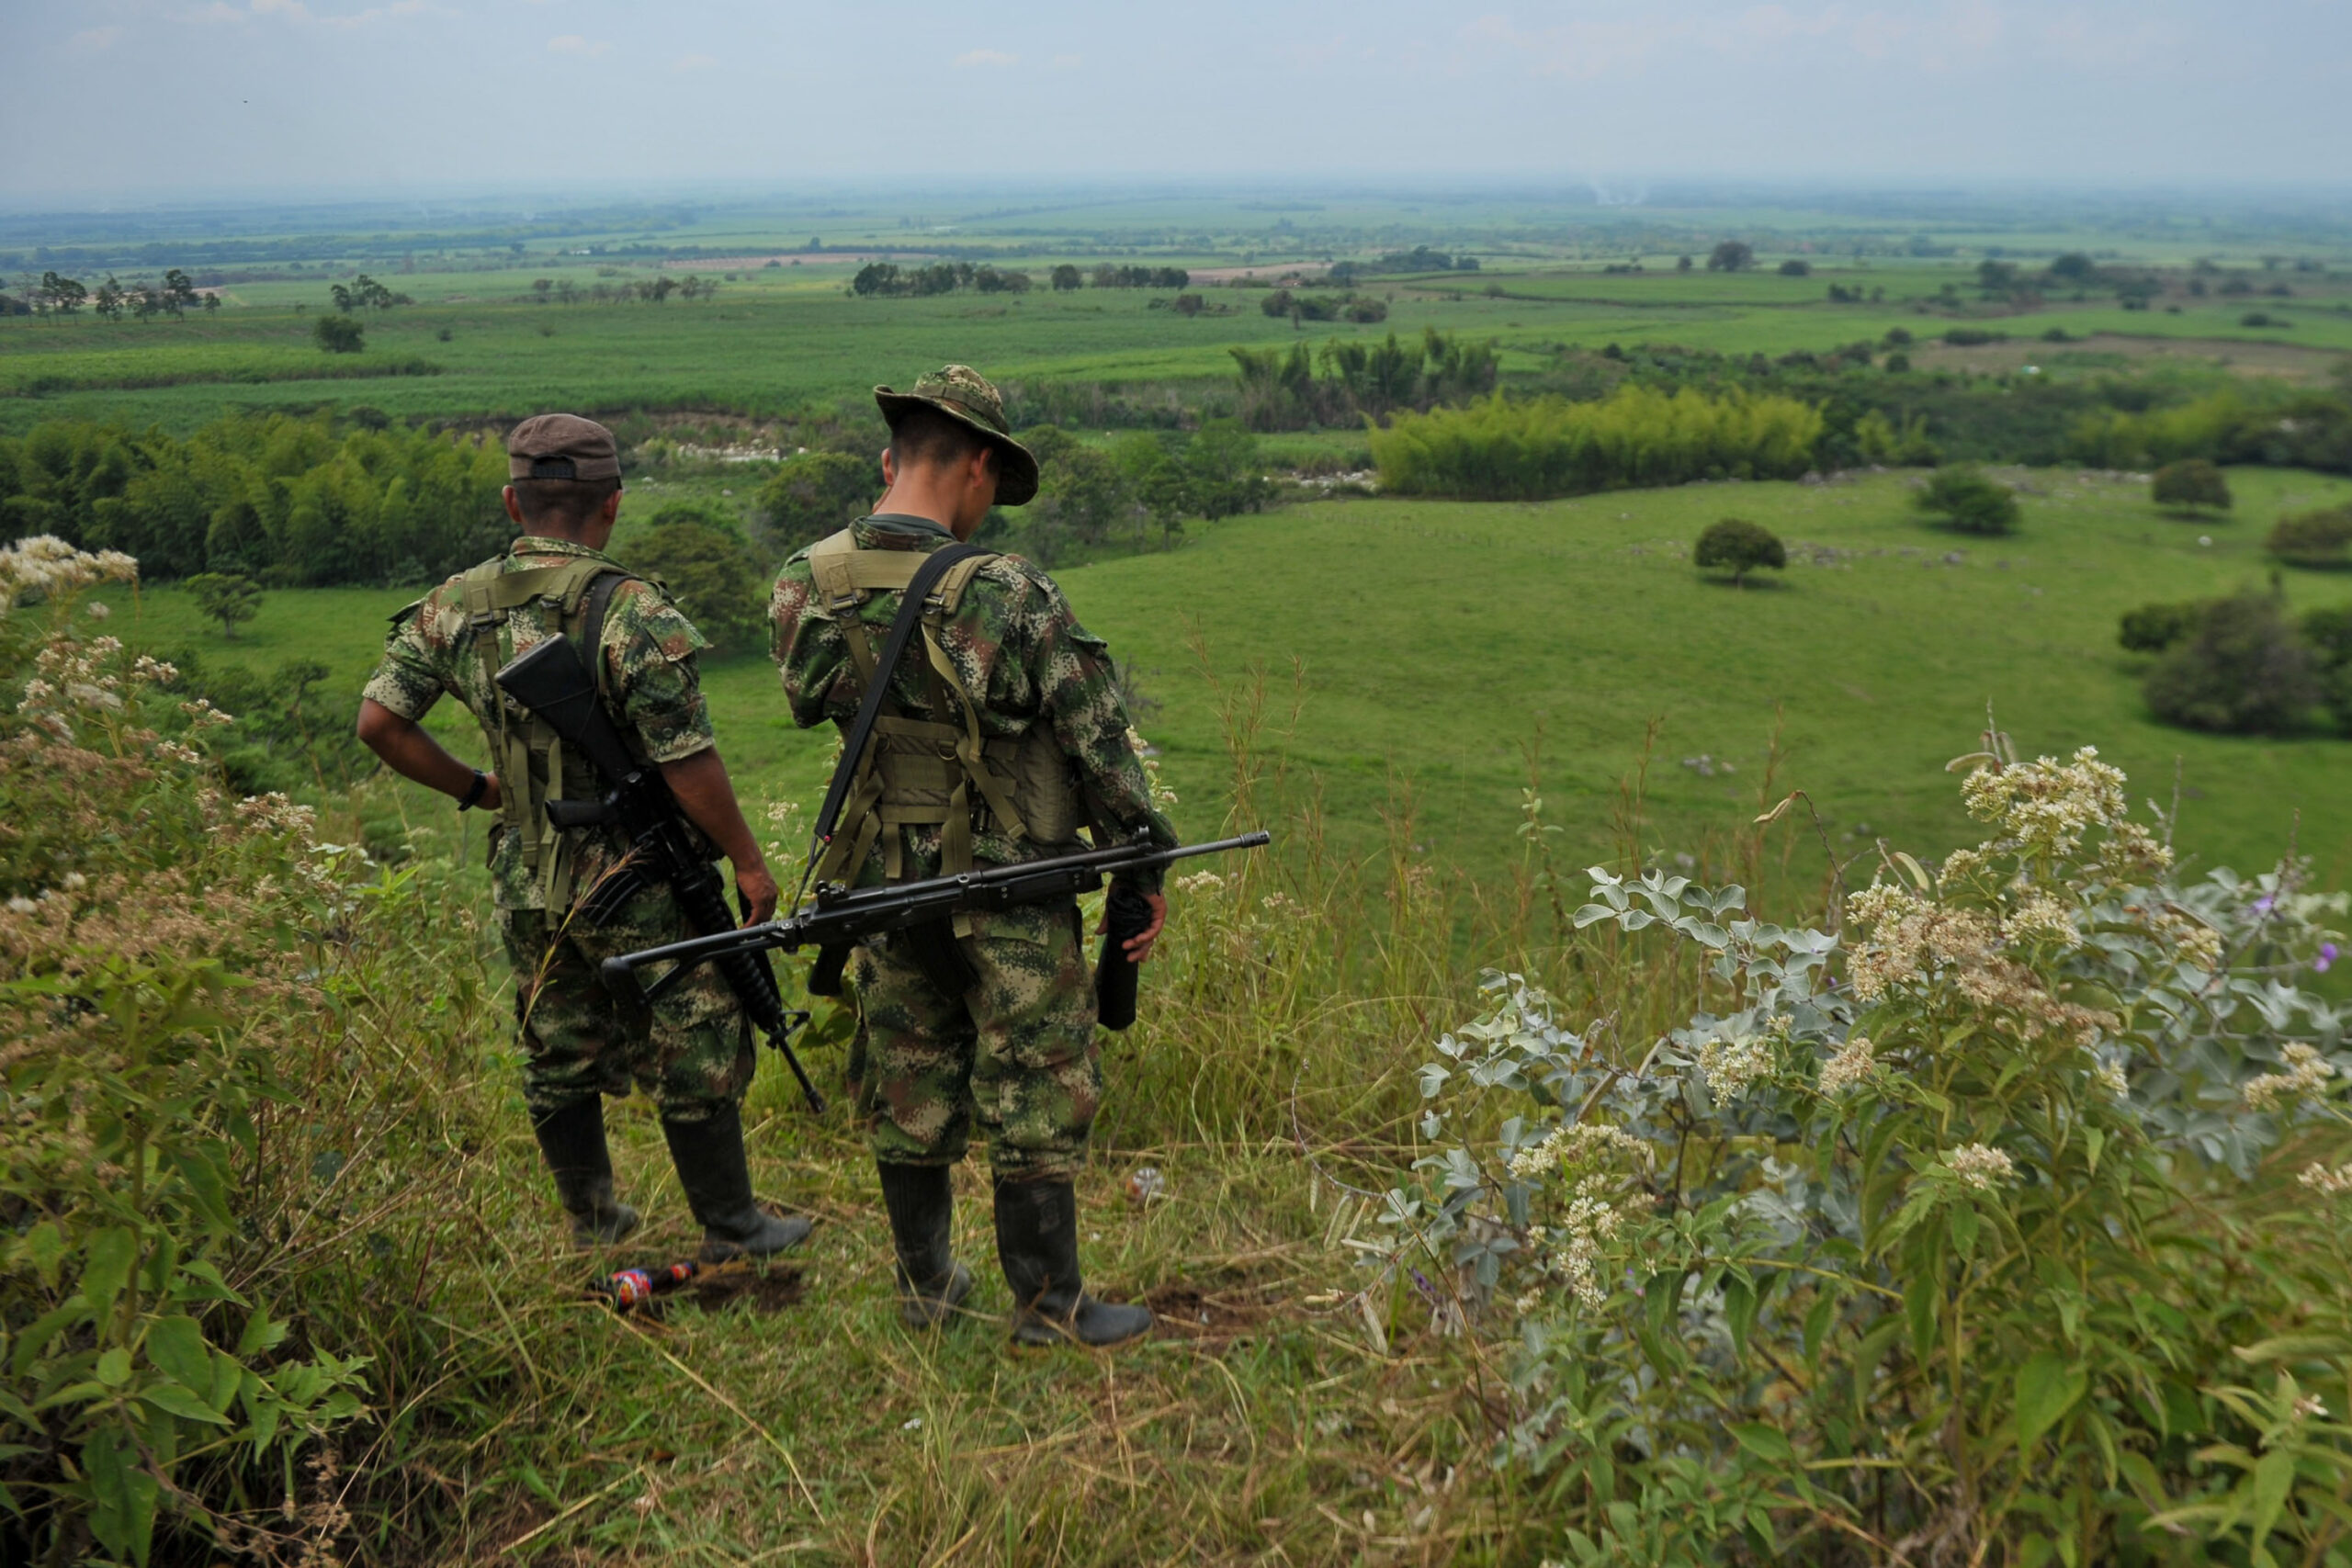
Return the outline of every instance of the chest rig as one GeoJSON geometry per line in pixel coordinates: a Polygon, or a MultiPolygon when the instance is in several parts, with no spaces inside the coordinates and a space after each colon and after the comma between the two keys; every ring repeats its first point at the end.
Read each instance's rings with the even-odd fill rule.
{"type": "Polygon", "coordinates": [[[506,557],[488,561],[461,575],[462,603],[475,655],[480,660],[489,711],[477,713],[501,784],[503,829],[517,844],[526,871],[537,880],[547,909],[569,908],[577,889],[573,835],[556,830],[547,819],[546,802],[565,797],[567,779],[578,789],[594,793],[598,778],[591,763],[562,743],[544,720],[514,704],[493,680],[513,646],[510,624],[515,612],[537,601],[556,618],[554,628],[571,637],[593,669],[598,697],[610,709],[607,666],[600,641],[612,592],[635,576],[610,561],[582,557],[551,566],[509,570],[506,557]]]}
{"type": "Polygon", "coordinates": [[[820,605],[842,631],[862,693],[879,679],[887,683],[870,743],[840,764],[853,769],[841,819],[814,873],[819,880],[854,881],[857,869],[878,842],[888,880],[906,875],[902,826],[936,826],[941,830],[941,874],[959,874],[971,869],[976,831],[989,831],[1041,845],[1064,844],[1074,840],[1083,822],[1081,799],[1068,761],[1048,727],[1039,722],[1016,737],[984,737],[979,728],[980,708],[943,645],[947,626],[975,575],[998,556],[978,554],[956,561],[934,583],[919,608],[925,693],[923,716],[903,713],[886,690],[888,672],[879,671],[872,636],[859,611],[877,592],[904,592],[925,560],[923,551],[859,548],[847,530],[817,544],[808,552],[814,587],[820,605]]]}

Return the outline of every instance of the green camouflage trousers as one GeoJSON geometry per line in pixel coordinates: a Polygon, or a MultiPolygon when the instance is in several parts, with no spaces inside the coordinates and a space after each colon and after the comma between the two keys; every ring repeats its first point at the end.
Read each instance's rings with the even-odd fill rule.
{"type": "Polygon", "coordinates": [[[538,1116],[594,1095],[626,1095],[633,1082],[654,1100],[663,1118],[686,1123],[705,1120],[722,1105],[740,1101],[753,1080],[755,1063],[752,1036],[737,1000],[712,966],[706,964],[647,1008],[615,997],[603,984],[598,965],[608,957],[687,938],[693,934],[665,890],[643,895],[601,929],[577,919],[566,925],[541,910],[502,910],[501,931],[515,977],[526,1103],[538,1116]]]}
{"type": "Polygon", "coordinates": [[[849,1065],[851,1089],[876,1158],[883,1163],[944,1165],[962,1158],[977,1120],[997,1174],[1025,1179],[1073,1175],[1080,1167],[1102,1091],[1093,990],[1073,902],[970,914],[972,936],[960,943],[980,978],[965,997],[948,997],[911,962],[895,933],[859,952],[855,974],[859,1020],[849,1065]]]}

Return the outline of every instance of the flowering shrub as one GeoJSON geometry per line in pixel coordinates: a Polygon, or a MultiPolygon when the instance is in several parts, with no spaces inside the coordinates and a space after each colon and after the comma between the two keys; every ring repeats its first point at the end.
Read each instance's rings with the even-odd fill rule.
{"type": "Polygon", "coordinates": [[[2296,981],[2334,961],[2345,897],[2308,892],[2298,863],[2260,877],[2175,878],[2166,845],[2127,815],[2124,777],[2093,753],[2018,763],[1998,736],[1966,765],[1965,804],[1993,836],[1931,869],[1899,852],[1846,906],[1843,931],[1786,929],[1744,918],[1745,891],[1594,870],[1576,926],[1658,932],[1703,959],[1702,1009],[1629,1061],[1519,976],[1489,976],[1490,1010],[1442,1040],[1421,1077],[1430,1153],[1388,1201],[1405,1248],[1458,1268],[1467,1293],[1516,1328],[1510,1450],[1555,1503],[1564,1555],[1577,1562],[1747,1561],[1802,1549],[1820,1562],[2205,1561],[2208,1537],[2235,1540],[2239,1561],[2321,1560],[2344,1533],[2352,1432],[2323,1418],[2351,1397],[2352,1324],[2340,1207],[2352,1165],[2309,1161],[2298,1205],[2271,1204],[2267,1150],[2318,1135],[2310,1105],[2345,1082],[2344,1016],[2296,981]],[[2238,1385],[2250,1364],[2276,1379],[2267,1391],[2238,1385]]]}

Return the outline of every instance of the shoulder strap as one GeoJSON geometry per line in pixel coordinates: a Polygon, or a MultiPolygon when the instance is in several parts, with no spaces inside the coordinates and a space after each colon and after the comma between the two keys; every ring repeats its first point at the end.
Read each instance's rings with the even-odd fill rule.
{"type": "Polygon", "coordinates": [[[830,844],[853,780],[859,774],[890,680],[922,618],[924,602],[950,568],[971,557],[988,554],[966,544],[950,544],[922,556],[913,552],[873,552],[905,554],[920,562],[909,581],[872,678],[867,680],[857,715],[845,734],[842,752],[814,824],[814,838],[819,844],[830,844]]]}
{"type": "Polygon", "coordinates": [[[618,587],[632,579],[630,573],[616,569],[598,574],[588,586],[584,598],[580,646],[590,663],[598,698],[609,708],[612,695],[608,688],[608,663],[602,651],[602,638],[610,602],[618,587]]]}

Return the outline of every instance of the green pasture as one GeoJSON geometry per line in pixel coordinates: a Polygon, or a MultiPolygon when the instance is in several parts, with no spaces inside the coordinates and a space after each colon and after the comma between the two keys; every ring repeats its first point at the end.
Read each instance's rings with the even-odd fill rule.
{"type": "MultiPolygon", "coordinates": [[[[2277,513],[2352,499],[2352,481],[2288,470],[2234,470],[2239,508],[2228,521],[2183,521],[2150,506],[2143,487],[2054,470],[2030,474],[2021,532],[2002,540],[1953,536],[1914,520],[1901,474],[1828,485],[1720,483],[1527,505],[1372,501],[1326,502],[1204,526],[1178,552],[1096,564],[1062,574],[1073,600],[1163,708],[1141,720],[1182,798],[1178,818],[1194,835],[1217,827],[1227,782],[1217,692],[1265,682],[1266,744],[1321,801],[1340,847],[1362,852],[1383,840],[1383,816],[1412,801],[1416,840],[1441,861],[1492,872],[1507,859],[1538,738],[1546,808],[1576,865],[1609,852],[1619,784],[1636,769],[1651,720],[1661,724],[1646,777],[1651,851],[1700,853],[1758,808],[1775,726],[1783,752],[1772,789],[1805,788],[1841,857],[1875,840],[1939,852],[1971,834],[1939,767],[1974,744],[1988,704],[2023,750],[2059,753],[2090,743],[2132,773],[2138,793],[2169,799],[2179,759],[2182,849],[2213,861],[2261,866],[2299,842],[2331,886],[2352,874],[2352,740],[2215,738],[2156,725],[2138,697],[2139,661],[2114,645],[2122,610],[2260,583],[2270,568],[2258,541],[2277,513]],[[1792,565],[1780,578],[1740,591],[1699,577],[1684,558],[1697,531],[1724,514],[1761,521],[1791,543],[1792,565]]],[[[169,588],[144,593],[130,624],[158,646],[192,643],[211,659],[319,659],[350,690],[369,668],[384,615],[415,591],[275,592],[233,644],[197,622],[184,596],[169,588]]],[[[820,790],[831,742],[792,728],[763,658],[716,660],[706,676],[723,745],[747,798],[809,797],[820,790]]],[[[2295,608],[2352,601],[2352,578],[2290,572],[2284,585],[2295,608]]],[[[435,718],[462,746],[473,742],[454,711],[435,718]]]]}

